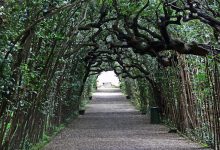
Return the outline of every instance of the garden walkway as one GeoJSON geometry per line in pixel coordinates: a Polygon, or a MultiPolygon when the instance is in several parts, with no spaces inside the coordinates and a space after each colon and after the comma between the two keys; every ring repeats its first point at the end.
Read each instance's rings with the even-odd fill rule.
{"type": "Polygon", "coordinates": [[[121,92],[117,89],[101,89],[93,95],[93,99],[91,103],[86,111],[85,115],[81,116],[75,120],[52,140],[49,144],[45,146],[44,150],[195,150],[204,149],[200,145],[193,142],[185,139],[177,134],[173,133],[168,133],[168,128],[162,125],[154,125],[150,124],[149,119],[146,115],[141,115],[129,102],[121,92]]]}

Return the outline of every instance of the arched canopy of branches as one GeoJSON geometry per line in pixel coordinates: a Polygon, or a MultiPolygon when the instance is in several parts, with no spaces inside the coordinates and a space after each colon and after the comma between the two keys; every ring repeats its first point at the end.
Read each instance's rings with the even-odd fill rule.
{"type": "MultiPolygon", "coordinates": [[[[101,71],[112,70],[121,78],[134,79],[139,90],[139,94],[146,97],[146,86],[150,87],[156,105],[161,108],[161,114],[170,119],[179,129],[184,130],[198,127],[209,122],[202,135],[203,141],[209,136],[209,142],[219,148],[220,137],[219,132],[219,112],[220,108],[219,101],[220,97],[218,72],[220,47],[220,0],[214,0],[31,0],[21,0],[17,1],[11,0],[0,0],[0,129],[0,149],[11,149],[15,148],[24,149],[25,145],[29,148],[32,143],[36,143],[43,137],[44,133],[61,124],[77,111],[91,93],[97,76],[101,71]],[[185,56],[194,56],[189,61],[185,61],[185,56]],[[204,94],[196,95],[196,90],[203,91],[204,94]],[[200,82],[200,78],[206,80],[200,82]],[[208,111],[204,115],[204,109],[208,111]],[[169,90],[174,91],[171,95],[169,90]],[[178,111],[182,112],[177,116],[178,111]]],[[[124,83],[129,87],[129,83],[134,83],[129,81],[124,83]]]]}

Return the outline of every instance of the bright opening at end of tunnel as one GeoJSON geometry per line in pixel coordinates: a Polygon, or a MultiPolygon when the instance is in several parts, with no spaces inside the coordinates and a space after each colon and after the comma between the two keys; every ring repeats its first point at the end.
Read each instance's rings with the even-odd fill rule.
{"type": "Polygon", "coordinates": [[[103,72],[98,76],[97,83],[98,88],[110,88],[119,87],[120,83],[119,79],[114,72],[115,71],[105,71],[107,72],[103,72]]]}

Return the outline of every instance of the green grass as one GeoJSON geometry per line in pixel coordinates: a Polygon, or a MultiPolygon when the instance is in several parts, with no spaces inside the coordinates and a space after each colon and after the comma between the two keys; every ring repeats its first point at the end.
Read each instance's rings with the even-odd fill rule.
{"type": "MultiPolygon", "coordinates": [[[[196,139],[191,137],[185,133],[181,132],[178,130],[177,130],[177,134],[182,137],[186,139],[188,139],[194,142],[199,144],[200,145],[204,148],[209,148],[211,147],[207,144],[200,141],[196,139]]],[[[176,128],[173,123],[172,123],[169,121],[165,119],[164,119],[162,123],[164,123],[162,124],[166,126],[166,127],[171,129],[174,128],[176,129],[176,128]]]]}
{"type": "Polygon", "coordinates": [[[73,120],[77,118],[78,114],[78,110],[77,112],[74,112],[73,115],[72,115],[64,121],[66,122],[57,127],[55,127],[52,133],[53,134],[48,134],[46,133],[44,134],[42,139],[41,140],[41,141],[36,144],[35,144],[29,149],[32,150],[40,150],[44,148],[55,136],[63,130],[66,126],[67,125],[73,120]]]}
{"type": "Polygon", "coordinates": [[[60,133],[60,131],[66,127],[64,126],[66,125],[62,124],[60,126],[55,128],[53,134],[49,136],[50,135],[44,134],[42,140],[38,143],[34,145],[33,146],[30,150],[38,150],[42,149],[45,145],[49,143],[51,140],[52,139],[59,133],[60,133]]]}

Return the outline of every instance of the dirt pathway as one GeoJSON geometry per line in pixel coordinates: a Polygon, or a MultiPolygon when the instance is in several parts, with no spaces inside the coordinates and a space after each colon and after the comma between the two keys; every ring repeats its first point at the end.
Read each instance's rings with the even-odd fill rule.
{"type": "Polygon", "coordinates": [[[46,146],[44,150],[195,150],[204,149],[199,145],[183,138],[173,133],[168,133],[168,129],[161,125],[153,125],[149,123],[149,119],[146,115],[141,115],[126,99],[120,92],[118,89],[102,89],[93,95],[93,99],[91,104],[89,105],[85,115],[80,117],[72,122],[72,123],[59,134],[46,146]]]}

